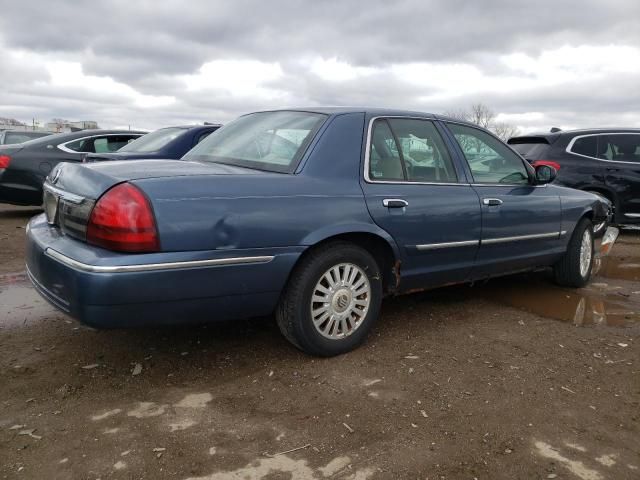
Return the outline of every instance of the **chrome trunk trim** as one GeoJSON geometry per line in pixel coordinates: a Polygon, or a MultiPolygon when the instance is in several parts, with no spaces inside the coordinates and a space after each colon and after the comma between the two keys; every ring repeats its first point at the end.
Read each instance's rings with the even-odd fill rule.
{"type": "Polygon", "coordinates": [[[142,272],[147,271],[166,270],[203,267],[239,265],[246,264],[267,263],[272,261],[276,257],[272,256],[260,256],[240,257],[174,262],[168,262],[148,264],[132,265],[106,266],[93,265],[80,262],[50,248],[47,248],[44,253],[51,258],[56,260],[72,268],[86,272],[103,273],[142,272]]]}

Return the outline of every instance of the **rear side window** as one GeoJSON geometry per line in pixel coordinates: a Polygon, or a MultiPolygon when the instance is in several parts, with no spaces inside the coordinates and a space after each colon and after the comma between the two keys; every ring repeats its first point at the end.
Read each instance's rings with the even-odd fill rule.
{"type": "Polygon", "coordinates": [[[499,140],[479,129],[458,124],[448,124],[449,129],[451,130],[462,150],[470,168],[475,183],[516,184],[529,184],[528,173],[522,159],[499,140]]]}
{"type": "Polygon", "coordinates": [[[386,181],[392,180],[399,181],[433,183],[450,183],[457,182],[457,176],[448,151],[434,124],[430,121],[426,120],[402,118],[377,119],[373,127],[370,147],[369,170],[369,176],[371,180],[386,181]]]}
{"type": "Polygon", "coordinates": [[[594,135],[582,137],[575,140],[569,152],[590,157],[598,158],[598,136],[594,135]]]}
{"type": "Polygon", "coordinates": [[[128,143],[133,139],[137,138],[137,136],[125,135],[109,135],[111,136],[93,137],[81,139],[67,143],[65,147],[71,150],[81,153],[108,153],[117,151],[128,143]]]}

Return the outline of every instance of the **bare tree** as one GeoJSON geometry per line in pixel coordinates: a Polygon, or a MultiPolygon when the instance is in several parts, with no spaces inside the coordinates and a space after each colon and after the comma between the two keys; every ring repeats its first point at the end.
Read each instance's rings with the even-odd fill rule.
{"type": "Polygon", "coordinates": [[[445,115],[455,119],[464,120],[478,125],[491,131],[504,141],[508,140],[511,137],[519,134],[519,130],[516,126],[503,122],[495,122],[496,114],[486,105],[480,102],[471,105],[469,110],[462,109],[452,110],[444,113],[445,115]]]}

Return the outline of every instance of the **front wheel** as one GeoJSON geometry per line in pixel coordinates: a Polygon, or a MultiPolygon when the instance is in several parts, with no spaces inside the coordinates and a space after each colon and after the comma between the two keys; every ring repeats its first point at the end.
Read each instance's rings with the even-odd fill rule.
{"type": "Polygon", "coordinates": [[[367,336],[379,314],[382,296],[382,281],[379,266],[373,257],[365,250],[353,244],[345,242],[333,242],[308,253],[295,268],[286,286],[276,312],[276,318],[281,331],[287,339],[297,347],[307,353],[320,356],[333,356],[347,352],[357,347],[367,336]]]}
{"type": "Polygon", "coordinates": [[[562,258],[554,267],[554,272],[556,281],[559,285],[579,288],[585,286],[588,282],[591,276],[594,262],[594,242],[593,225],[589,219],[583,218],[577,225],[568,244],[567,250],[562,258]]]}

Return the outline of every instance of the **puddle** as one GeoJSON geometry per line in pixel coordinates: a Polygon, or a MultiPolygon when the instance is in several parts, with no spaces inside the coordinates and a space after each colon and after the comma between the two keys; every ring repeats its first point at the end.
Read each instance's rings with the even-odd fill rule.
{"type": "Polygon", "coordinates": [[[640,281],[640,258],[632,257],[613,257],[609,256],[602,259],[598,270],[597,271],[597,276],[630,281],[640,281]]]}
{"type": "Polygon", "coordinates": [[[620,327],[627,327],[640,323],[640,293],[627,293],[620,288],[606,283],[599,283],[597,278],[586,288],[573,290],[554,286],[550,280],[538,274],[530,274],[495,280],[481,287],[483,294],[494,301],[548,318],[570,322],[576,325],[602,325],[620,327]]]}
{"type": "Polygon", "coordinates": [[[20,327],[38,322],[50,315],[58,313],[56,309],[48,304],[32,287],[25,273],[20,273],[16,274],[9,274],[0,276],[0,329],[20,327]]]}

